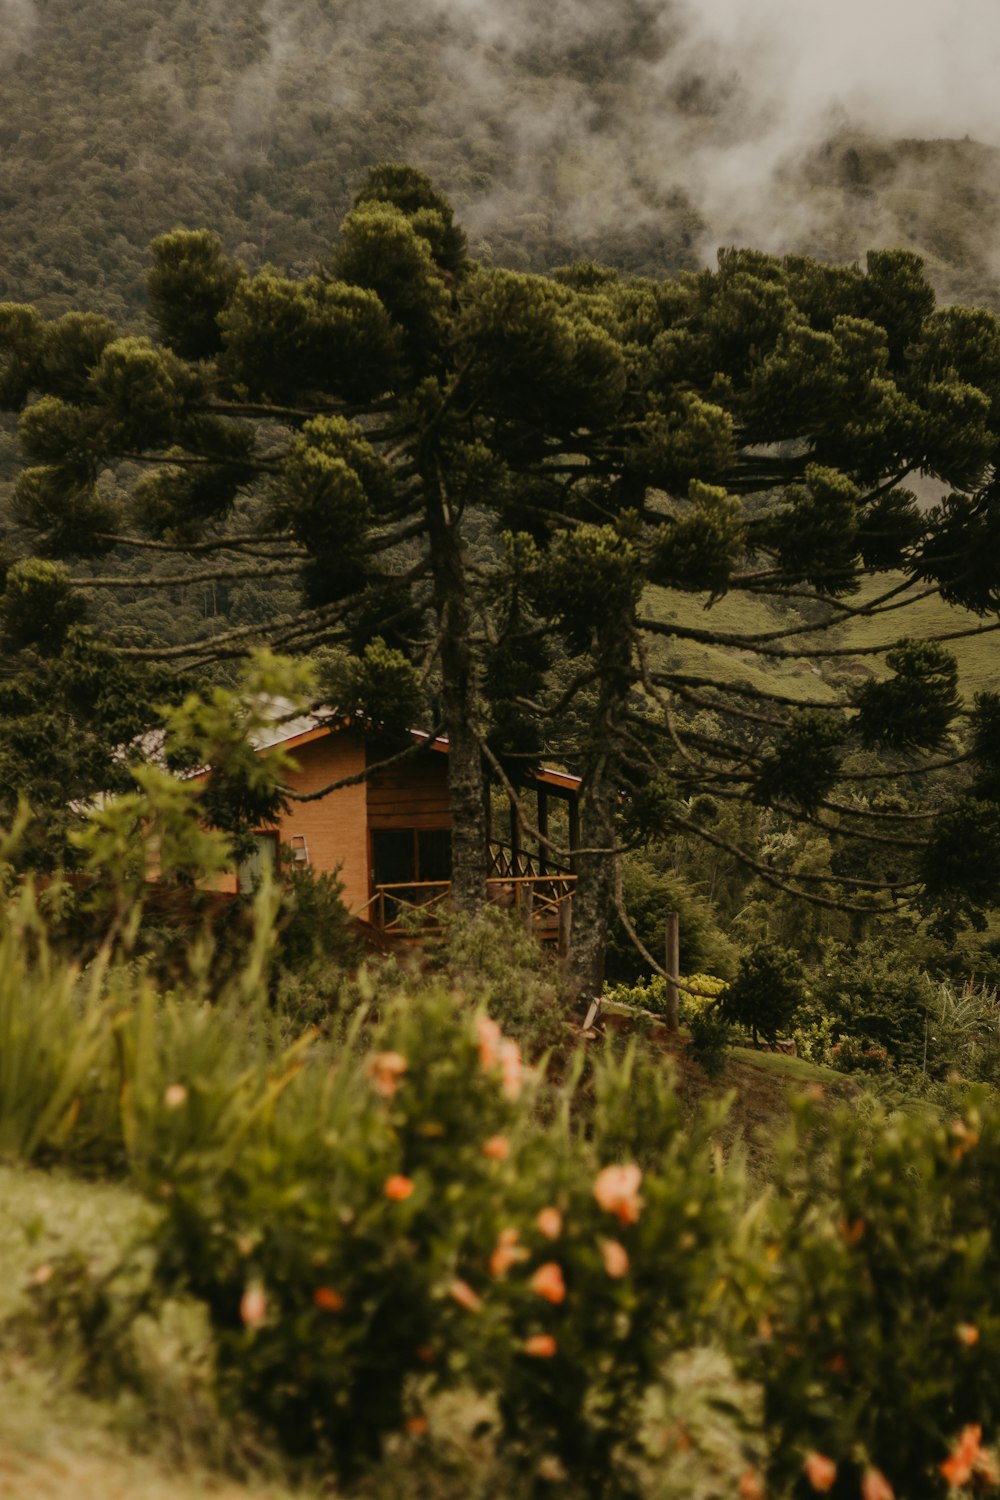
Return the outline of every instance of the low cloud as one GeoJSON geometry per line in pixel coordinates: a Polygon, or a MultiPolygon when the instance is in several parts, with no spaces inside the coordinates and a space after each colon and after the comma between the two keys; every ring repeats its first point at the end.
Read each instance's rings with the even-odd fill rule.
{"type": "Polygon", "coordinates": [[[0,68],[9,66],[30,47],[37,24],[37,12],[33,0],[0,0],[0,68]]]}
{"type": "MultiPolygon", "coordinates": [[[[362,143],[373,159],[410,159],[436,176],[452,194],[477,244],[526,245],[559,242],[571,251],[628,256],[622,248],[645,237],[655,261],[657,233],[669,237],[663,263],[710,261],[718,245],[738,242],[845,257],[900,236],[900,223],[914,224],[938,190],[939,164],[900,158],[872,192],[861,164],[854,184],[821,159],[827,142],[872,138],[972,138],[1000,147],[994,92],[1000,69],[1000,24],[992,0],[840,0],[535,0],[336,0],[263,0],[263,48],[252,62],[198,99],[178,83],[174,94],[229,161],[267,151],[305,117],[327,122],[327,139],[362,143]]],[[[159,88],[172,85],[165,68],[152,69],[159,88]]],[[[21,10],[29,0],[0,0],[0,9],[21,10]]]]}

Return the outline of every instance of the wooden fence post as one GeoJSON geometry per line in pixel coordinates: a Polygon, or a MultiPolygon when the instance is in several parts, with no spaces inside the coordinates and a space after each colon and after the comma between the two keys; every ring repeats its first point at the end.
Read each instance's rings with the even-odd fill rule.
{"type": "Polygon", "coordinates": [[[679,975],[680,952],[679,943],[679,915],[675,912],[668,912],[666,916],[665,939],[665,967],[668,977],[666,981],[666,1022],[669,1032],[677,1032],[679,1028],[679,993],[676,980],[679,975]]]}

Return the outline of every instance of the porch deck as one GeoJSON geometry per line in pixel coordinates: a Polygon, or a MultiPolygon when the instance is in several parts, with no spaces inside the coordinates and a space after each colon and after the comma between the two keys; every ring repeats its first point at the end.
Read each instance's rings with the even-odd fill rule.
{"type": "MultiPolygon", "coordinates": [[[[522,913],[526,927],[542,942],[556,942],[564,949],[569,929],[569,912],[576,875],[569,871],[539,860],[537,856],[498,842],[491,842],[487,897],[492,905],[522,913]]],[[[355,914],[383,934],[414,940],[440,932],[442,916],[450,904],[451,880],[377,884],[367,905],[355,914]]]]}

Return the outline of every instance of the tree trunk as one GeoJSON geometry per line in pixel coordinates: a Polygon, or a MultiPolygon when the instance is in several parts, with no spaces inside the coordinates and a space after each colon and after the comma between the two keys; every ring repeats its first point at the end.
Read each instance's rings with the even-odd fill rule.
{"type": "Polygon", "coordinates": [[[441,638],[440,650],[442,719],[449,743],[448,768],[452,857],[452,898],[455,911],[467,915],[480,909],[486,901],[487,849],[483,761],[478,737],[479,709],[474,657],[470,641],[472,621],[462,546],[438,480],[429,481],[427,511],[436,614],[441,638]]]}
{"type": "Polygon", "coordinates": [[[576,859],[577,877],[572,899],[570,943],[566,969],[566,991],[571,1003],[599,996],[603,987],[608,918],[613,887],[613,853],[585,852],[589,850],[612,850],[614,843],[614,813],[616,792],[609,756],[598,755],[585,773],[580,793],[579,817],[581,852],[576,859]]]}
{"type": "Polygon", "coordinates": [[[614,888],[617,806],[621,786],[618,748],[626,705],[633,677],[632,664],[633,621],[631,609],[614,612],[603,618],[595,634],[595,653],[600,675],[598,704],[590,732],[589,751],[585,758],[579,804],[581,852],[576,857],[577,878],[572,903],[570,952],[566,968],[566,990],[570,1003],[599,996],[603,988],[608,926],[614,888]]]}

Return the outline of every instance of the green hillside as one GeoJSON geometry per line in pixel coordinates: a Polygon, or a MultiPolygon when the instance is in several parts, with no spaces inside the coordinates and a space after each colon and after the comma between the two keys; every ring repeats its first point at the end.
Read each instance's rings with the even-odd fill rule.
{"type": "MultiPolygon", "coordinates": [[[[83,304],[128,321],[140,316],[148,240],[175,225],[214,227],[252,269],[265,261],[300,270],[324,256],[360,175],[375,161],[405,158],[431,173],[456,203],[480,259],[541,269],[584,254],[642,273],[672,272],[710,257],[720,231],[699,212],[696,161],[702,147],[718,152],[731,81],[689,72],[680,60],[684,12],[664,0],[618,0],[577,11],[571,27],[517,4],[506,26],[478,6],[308,0],[291,7],[272,0],[163,0],[156,5],[107,0],[20,0],[0,42],[0,298],[38,302],[49,315],[83,304]]],[[[924,253],[943,297],[1000,303],[994,253],[1000,216],[1000,152],[969,141],[885,141],[844,133],[780,167],[768,222],[789,223],[783,248],[851,261],[873,245],[902,244],[924,253]]]]}
{"type": "MultiPolygon", "coordinates": [[[[788,694],[794,698],[833,702],[838,695],[836,683],[885,673],[884,661],[877,656],[842,654],[854,650],[864,653],[877,646],[888,647],[904,635],[931,638],[967,631],[983,632],[944,642],[958,663],[962,695],[969,703],[977,692],[1000,689],[1000,632],[987,628],[992,624],[935,597],[914,601],[912,605],[877,616],[860,616],[827,630],[801,635],[779,645],[793,653],[785,658],[767,657],[737,646],[717,646],[694,641],[657,639],[655,649],[658,663],[683,671],[788,694]],[[796,639],[804,652],[836,651],[837,656],[793,655],[796,639]]],[[[771,601],[735,592],[707,607],[702,596],[655,588],[647,593],[646,608],[649,617],[691,628],[750,637],[789,627],[792,613],[776,609],[771,601]]],[[[895,582],[889,575],[872,578],[850,602],[854,609],[885,593],[895,582]]]]}

